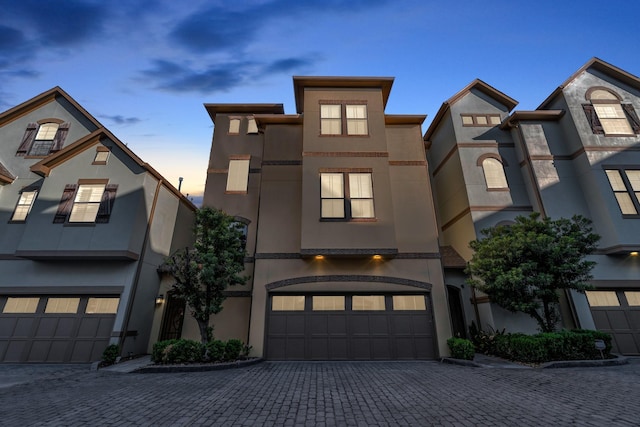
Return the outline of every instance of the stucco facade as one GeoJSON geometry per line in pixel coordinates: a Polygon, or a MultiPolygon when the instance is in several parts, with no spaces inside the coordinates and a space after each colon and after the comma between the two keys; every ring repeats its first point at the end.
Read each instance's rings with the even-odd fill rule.
{"type": "MultiPolygon", "coordinates": [[[[533,111],[513,110],[517,102],[483,82],[476,80],[445,103],[424,136],[431,172],[442,245],[450,245],[467,260],[472,256],[467,242],[479,237],[481,229],[510,222],[517,216],[534,212],[553,218],[582,215],[592,220],[594,231],[601,236],[598,251],[590,257],[597,264],[593,272],[593,291],[583,294],[572,292],[561,296],[562,327],[597,328],[613,334],[615,350],[627,354],[640,354],[640,259],[637,254],[640,247],[640,206],[638,202],[640,161],[638,153],[640,126],[636,112],[640,109],[640,79],[616,67],[594,58],[577,71],[533,111]],[[499,180],[501,172],[506,181],[499,180]]],[[[494,305],[484,296],[466,289],[466,316],[482,325],[512,331],[535,332],[535,325],[530,318],[509,313],[494,305]]],[[[444,279],[463,290],[459,274],[448,274],[444,279]]]]}
{"type": "Polygon", "coordinates": [[[164,257],[179,247],[189,245],[195,207],[161,176],[132,152],[60,88],[54,88],[0,115],[0,163],[3,169],[0,194],[0,360],[7,362],[83,362],[99,360],[107,344],[119,344],[123,355],[145,353],[157,337],[152,334],[154,315],[163,308],[154,301],[161,291],[157,269],[164,257]]]}

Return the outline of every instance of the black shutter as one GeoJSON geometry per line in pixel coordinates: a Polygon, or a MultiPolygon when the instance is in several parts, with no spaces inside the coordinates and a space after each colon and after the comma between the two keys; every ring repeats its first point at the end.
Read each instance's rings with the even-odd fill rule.
{"type": "Polygon", "coordinates": [[[67,135],[69,130],[70,124],[68,123],[63,123],[59,125],[59,126],[55,136],[53,140],[53,144],[50,152],[56,152],[62,149],[67,135]]]}
{"type": "Polygon", "coordinates": [[[640,120],[633,107],[631,104],[622,104],[622,107],[626,116],[629,121],[633,131],[636,134],[640,134],[640,120]]]}
{"type": "Polygon", "coordinates": [[[115,199],[118,186],[117,184],[110,184],[105,186],[100,205],[96,218],[95,223],[108,223],[112,210],[115,199]]]}
{"type": "Polygon", "coordinates": [[[583,108],[590,125],[594,134],[604,134],[604,130],[596,113],[594,106],[591,104],[582,104],[583,108]]]}
{"type": "Polygon", "coordinates": [[[74,197],[77,187],[75,183],[66,185],[58,207],[58,209],[54,218],[53,223],[65,223],[71,211],[73,204],[74,197]]]}
{"type": "Polygon", "coordinates": [[[16,156],[25,156],[29,150],[35,138],[38,127],[38,123],[29,123],[26,130],[21,143],[16,153],[16,156]]]}

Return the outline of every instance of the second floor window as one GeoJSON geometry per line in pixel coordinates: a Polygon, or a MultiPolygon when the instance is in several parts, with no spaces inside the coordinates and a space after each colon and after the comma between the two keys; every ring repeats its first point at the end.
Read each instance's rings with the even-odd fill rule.
{"type": "Polygon", "coordinates": [[[605,172],[611,186],[620,209],[623,215],[630,215],[637,216],[640,212],[640,170],[606,169],[605,172]]]}
{"type": "Polygon", "coordinates": [[[372,178],[371,173],[348,173],[339,172],[335,173],[321,173],[321,219],[370,219],[375,218],[374,208],[372,178]]]}
{"type": "Polygon", "coordinates": [[[37,190],[33,190],[31,191],[23,191],[21,194],[11,219],[11,221],[17,222],[21,222],[25,221],[32,207],[37,195],[37,190]]]}
{"type": "Polygon", "coordinates": [[[602,134],[612,136],[623,136],[632,135],[640,133],[640,121],[632,105],[623,103],[618,95],[608,89],[595,87],[587,91],[586,98],[592,103],[582,105],[588,119],[594,134],[602,134]]]}
{"type": "Polygon", "coordinates": [[[63,147],[69,128],[69,123],[52,122],[34,123],[30,123],[27,127],[21,143],[16,153],[17,156],[25,156],[44,157],[54,152],[59,151],[63,147]]]}

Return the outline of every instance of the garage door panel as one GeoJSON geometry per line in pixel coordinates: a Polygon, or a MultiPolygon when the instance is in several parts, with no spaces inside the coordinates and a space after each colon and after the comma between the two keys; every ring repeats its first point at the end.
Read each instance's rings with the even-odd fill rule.
{"type": "MultiPolygon", "coordinates": [[[[56,363],[65,362],[69,348],[73,343],[66,340],[63,341],[53,341],[49,350],[47,362],[51,362],[56,363]]],[[[95,361],[99,359],[91,359],[95,361]]]]}
{"type": "Polygon", "coordinates": [[[424,316],[415,315],[411,317],[413,333],[419,335],[431,335],[432,327],[430,323],[424,321],[424,316]]]}
{"type": "Polygon", "coordinates": [[[286,320],[286,333],[289,335],[294,334],[305,335],[305,324],[306,324],[304,315],[298,314],[293,314],[288,316],[286,320]]]}
{"type": "Polygon", "coordinates": [[[73,343],[73,348],[70,361],[73,362],[80,362],[84,361],[91,360],[91,358],[93,347],[93,341],[83,340],[78,340],[73,343]]]}
{"type": "Polygon", "coordinates": [[[43,322],[41,317],[37,322],[38,323],[36,329],[35,338],[50,337],[55,336],[55,334],[59,319],[54,318],[46,319],[43,322]]]}
{"type": "Polygon", "coordinates": [[[44,362],[48,360],[48,356],[51,345],[51,341],[47,340],[40,340],[32,342],[27,361],[32,362],[44,362]]]}
{"type": "Polygon", "coordinates": [[[347,337],[331,337],[329,344],[329,352],[331,360],[348,360],[348,341],[347,337]]]}
{"type": "Polygon", "coordinates": [[[110,317],[106,316],[105,317],[101,317],[99,323],[98,328],[95,335],[96,338],[104,338],[109,339],[113,328],[113,316],[110,317]]]}
{"type": "Polygon", "coordinates": [[[389,318],[386,314],[384,315],[379,315],[375,314],[370,316],[369,320],[370,330],[370,335],[381,335],[388,336],[390,332],[389,329],[389,318]]]}
{"type": "Polygon", "coordinates": [[[328,333],[328,319],[326,315],[319,315],[315,314],[309,317],[308,322],[309,320],[308,328],[309,326],[309,331],[312,336],[319,335],[326,336],[328,333]]]}
{"type": "Polygon", "coordinates": [[[607,314],[609,322],[611,329],[629,329],[630,327],[627,317],[624,311],[616,311],[610,310],[607,314]]]}
{"type": "Polygon", "coordinates": [[[346,315],[333,315],[328,318],[328,324],[327,322],[328,330],[328,334],[335,336],[347,336],[347,319],[346,315]]]}
{"type": "Polygon", "coordinates": [[[370,360],[372,355],[371,356],[370,339],[367,337],[354,337],[351,341],[351,348],[353,359],[358,360],[370,360]]]}
{"type": "Polygon", "coordinates": [[[404,315],[397,315],[392,318],[393,332],[394,334],[405,335],[411,335],[413,332],[413,328],[412,321],[411,317],[407,316],[403,314],[404,315]]]}
{"type": "Polygon", "coordinates": [[[18,317],[15,324],[13,331],[12,338],[27,338],[31,336],[33,332],[34,324],[36,319],[32,318],[18,317]]]}
{"type": "Polygon", "coordinates": [[[613,337],[616,343],[617,351],[623,354],[633,354],[638,352],[637,345],[635,341],[634,334],[630,332],[628,333],[614,332],[613,337]]]}
{"type": "Polygon", "coordinates": [[[597,328],[600,329],[611,329],[611,327],[608,316],[607,317],[607,312],[603,310],[592,310],[592,315],[597,328]]]}
{"type": "Polygon", "coordinates": [[[355,336],[360,335],[364,335],[368,337],[370,328],[369,323],[369,317],[365,314],[358,313],[353,315],[349,320],[349,323],[351,334],[355,336]]]}
{"type": "Polygon", "coordinates": [[[388,360],[392,358],[390,340],[388,337],[372,337],[371,341],[372,359],[377,360],[388,360]]]}
{"type": "MultiPolygon", "coordinates": [[[[100,318],[95,318],[85,317],[80,320],[80,324],[77,333],[77,338],[88,338],[96,336],[99,329],[100,322],[100,318]]],[[[67,328],[64,330],[70,330],[70,325],[66,324],[67,328]]]]}
{"type": "Polygon", "coordinates": [[[330,359],[329,348],[329,339],[325,337],[325,338],[312,337],[310,340],[310,358],[313,360],[325,360],[330,359]]]}
{"type": "Polygon", "coordinates": [[[0,337],[5,339],[10,337],[13,335],[17,320],[14,316],[13,318],[0,318],[0,337]]]}
{"type": "Polygon", "coordinates": [[[269,342],[268,349],[268,353],[267,358],[274,360],[285,360],[286,342],[286,338],[282,337],[275,337],[271,336],[269,342]]]}
{"type": "Polygon", "coordinates": [[[306,341],[304,337],[287,337],[285,350],[286,352],[286,359],[291,360],[301,360],[305,358],[305,341],[306,341]]]}
{"type": "Polygon", "coordinates": [[[640,333],[640,310],[635,309],[628,312],[627,315],[628,320],[631,327],[632,328],[640,333]]]}
{"type": "Polygon", "coordinates": [[[12,363],[21,362],[25,360],[23,354],[26,348],[30,343],[25,340],[12,340],[8,342],[7,347],[3,361],[12,363]]]}

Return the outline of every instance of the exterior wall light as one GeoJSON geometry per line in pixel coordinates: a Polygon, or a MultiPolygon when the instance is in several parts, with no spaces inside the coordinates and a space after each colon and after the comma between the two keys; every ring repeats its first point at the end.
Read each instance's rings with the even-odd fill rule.
{"type": "Polygon", "coordinates": [[[382,256],[378,254],[375,255],[374,254],[372,258],[375,260],[381,260],[382,258],[382,256]]]}
{"type": "Polygon", "coordinates": [[[630,256],[638,256],[639,254],[639,252],[637,251],[632,251],[631,253],[630,251],[630,256]]]}
{"type": "Polygon", "coordinates": [[[156,305],[159,305],[164,303],[165,299],[163,294],[159,294],[155,299],[156,305]]]}
{"type": "Polygon", "coordinates": [[[322,260],[326,257],[323,255],[318,254],[318,255],[315,256],[315,259],[318,260],[322,260]]]}

